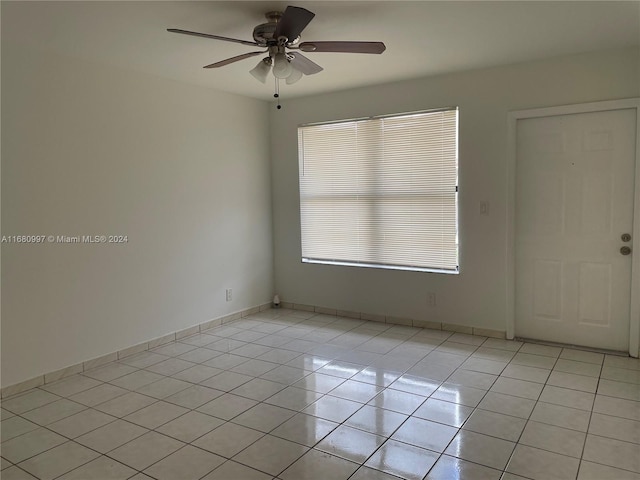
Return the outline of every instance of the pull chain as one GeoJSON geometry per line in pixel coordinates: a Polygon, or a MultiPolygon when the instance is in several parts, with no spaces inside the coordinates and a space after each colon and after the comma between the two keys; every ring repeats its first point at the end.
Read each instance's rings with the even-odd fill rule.
{"type": "Polygon", "coordinates": [[[279,109],[283,108],[282,107],[280,104],[279,93],[279,79],[276,77],[274,77],[275,81],[275,89],[274,98],[278,99],[277,100],[277,104],[276,108],[279,109]]]}

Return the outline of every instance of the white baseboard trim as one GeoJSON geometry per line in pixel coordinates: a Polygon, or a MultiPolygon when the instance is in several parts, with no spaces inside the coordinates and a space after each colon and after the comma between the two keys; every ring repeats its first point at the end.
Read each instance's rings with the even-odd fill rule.
{"type": "Polygon", "coordinates": [[[189,336],[209,329],[271,308],[272,304],[269,302],[226,315],[144,342],[92,359],[88,360],[60,369],[42,374],[30,379],[4,387],[0,391],[0,398],[6,398],[42,385],[54,382],[71,375],[83,372],[125,357],[189,336]]]}
{"type": "Polygon", "coordinates": [[[291,309],[328,315],[340,316],[397,325],[411,326],[421,328],[441,330],[502,339],[506,339],[506,332],[501,330],[497,330],[460,325],[456,324],[406,318],[376,314],[341,310],[329,307],[317,306],[287,302],[281,302],[282,308],[287,308],[291,309]]]}
{"type": "MultiPolygon", "coordinates": [[[[54,371],[0,389],[0,398],[6,398],[42,385],[54,382],[73,374],[80,373],[137,353],[155,348],[159,346],[242,318],[251,315],[267,310],[272,307],[272,303],[266,303],[229,314],[144,342],[92,359],[54,371]]],[[[502,331],[447,323],[413,319],[360,312],[348,311],[327,307],[281,302],[281,307],[296,310],[326,315],[338,316],[390,324],[432,329],[455,332],[502,339],[506,338],[506,332],[502,331]]]]}

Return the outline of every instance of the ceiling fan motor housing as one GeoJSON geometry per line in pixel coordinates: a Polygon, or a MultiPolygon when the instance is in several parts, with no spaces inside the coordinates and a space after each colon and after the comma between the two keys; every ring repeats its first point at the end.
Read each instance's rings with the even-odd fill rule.
{"type": "Polygon", "coordinates": [[[269,42],[273,40],[273,35],[275,31],[276,24],[266,23],[256,26],[253,31],[253,37],[256,42],[261,46],[267,46],[269,42]]]}
{"type": "Polygon", "coordinates": [[[301,33],[314,17],[314,13],[301,7],[287,6],[284,12],[272,11],[265,13],[267,22],[256,26],[253,30],[253,41],[246,40],[173,28],[166,29],[170,32],[246,45],[261,47],[266,50],[249,52],[235,56],[204,66],[204,68],[217,68],[260,55],[268,54],[249,72],[261,82],[265,84],[266,76],[271,70],[276,78],[286,79],[288,84],[296,83],[303,75],[312,75],[321,72],[322,68],[299,52],[332,52],[380,54],[386,49],[385,45],[381,42],[336,41],[308,42],[299,43],[301,33]],[[296,50],[290,53],[287,49],[296,50]]]}
{"type": "MultiPolygon", "coordinates": [[[[282,12],[273,11],[264,14],[268,21],[255,27],[253,31],[253,37],[255,42],[264,47],[276,45],[278,44],[279,39],[274,36],[278,22],[283,15],[282,12]]],[[[298,43],[300,39],[299,35],[296,39],[287,39],[287,45],[294,45],[298,43]]]]}

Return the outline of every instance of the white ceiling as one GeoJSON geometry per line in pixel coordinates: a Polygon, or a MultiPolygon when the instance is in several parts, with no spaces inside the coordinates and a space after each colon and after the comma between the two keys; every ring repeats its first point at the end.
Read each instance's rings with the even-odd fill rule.
{"type": "Polygon", "coordinates": [[[249,59],[218,69],[202,69],[204,65],[253,50],[243,45],[168,33],[166,28],[178,28],[249,40],[254,26],[264,22],[264,12],[282,10],[289,4],[305,7],[317,15],[303,33],[302,40],[344,40],[383,41],[388,48],[381,56],[332,53],[307,53],[308,57],[326,68],[317,75],[306,77],[293,86],[281,86],[281,95],[289,97],[314,94],[437,74],[519,62],[555,56],[636,45],[640,45],[640,1],[564,2],[406,1],[276,1],[173,1],[106,2],[94,1],[2,2],[2,42],[17,42],[38,49],[139,71],[261,99],[272,99],[273,83],[261,84],[248,74],[260,57],[249,59]]]}

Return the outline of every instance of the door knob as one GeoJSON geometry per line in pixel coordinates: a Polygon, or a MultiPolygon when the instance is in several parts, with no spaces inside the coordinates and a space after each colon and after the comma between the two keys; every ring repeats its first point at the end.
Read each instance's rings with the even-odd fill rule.
{"type": "Polygon", "coordinates": [[[625,233],[621,235],[621,240],[624,242],[629,242],[631,239],[631,235],[627,233],[625,233]]]}
{"type": "Polygon", "coordinates": [[[631,248],[627,246],[624,246],[620,248],[620,252],[621,254],[627,256],[625,255],[630,255],[632,250],[631,248]]]}

